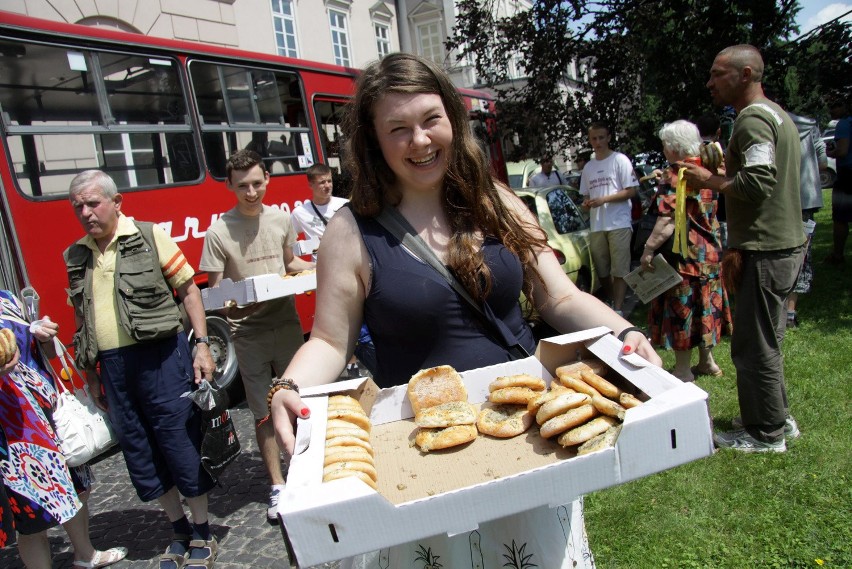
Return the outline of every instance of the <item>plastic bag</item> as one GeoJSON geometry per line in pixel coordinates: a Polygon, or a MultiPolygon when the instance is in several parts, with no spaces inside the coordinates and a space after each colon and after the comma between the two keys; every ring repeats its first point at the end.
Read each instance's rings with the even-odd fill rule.
{"type": "Polygon", "coordinates": [[[209,382],[203,381],[197,390],[185,393],[181,396],[190,398],[201,409],[203,424],[202,428],[203,434],[201,449],[201,460],[203,467],[216,481],[228,465],[235,460],[240,453],[241,449],[234,424],[228,408],[228,397],[224,390],[217,389],[209,382]]]}

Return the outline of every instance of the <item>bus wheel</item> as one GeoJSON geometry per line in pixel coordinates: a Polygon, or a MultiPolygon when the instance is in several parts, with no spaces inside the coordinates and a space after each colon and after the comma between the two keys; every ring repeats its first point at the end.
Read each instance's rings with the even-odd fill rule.
{"type": "Polygon", "coordinates": [[[237,404],[244,398],[244,390],[239,371],[235,349],[230,337],[229,325],[224,318],[214,315],[207,315],[206,319],[207,325],[207,332],[210,339],[210,352],[216,366],[214,373],[214,377],[217,387],[226,390],[229,397],[230,406],[237,404]]]}

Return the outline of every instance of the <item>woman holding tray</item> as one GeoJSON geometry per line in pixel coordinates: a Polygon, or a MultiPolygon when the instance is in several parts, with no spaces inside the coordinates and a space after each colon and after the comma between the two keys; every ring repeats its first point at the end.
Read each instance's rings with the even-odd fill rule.
{"type": "MultiPolygon", "coordinates": [[[[470,129],[467,110],[445,72],[426,59],[397,52],[369,66],[359,78],[346,122],[347,166],[354,182],[350,208],[341,209],[327,227],[318,258],[318,308],[310,340],[297,352],[269,402],[278,440],[288,453],[294,449],[294,417],[309,415],[295,390],[279,388],[289,381],[301,387],[334,382],[351,355],[363,320],[371,331],[376,349],[377,369],[374,379],[380,387],[405,384],[418,370],[445,364],[463,371],[514,360],[520,347],[531,353],[535,347],[532,332],[524,319],[518,299],[523,292],[546,322],[563,333],[603,325],[624,337],[623,354],[636,353],[658,366],[661,361],[643,333],[595,298],[578,290],[560,267],[533,215],[509,189],[492,178],[487,161],[470,129]],[[415,257],[377,218],[385,208],[395,210],[458,280],[479,309],[464,299],[437,270],[415,257]]],[[[382,567],[421,567],[426,555],[446,567],[460,567],[481,553],[486,566],[499,567],[520,551],[539,567],[594,567],[583,524],[582,499],[558,508],[540,508],[480,525],[476,532],[449,537],[441,535],[381,551],[382,567]]],[[[381,552],[346,561],[343,566],[367,567],[381,552]]]]}

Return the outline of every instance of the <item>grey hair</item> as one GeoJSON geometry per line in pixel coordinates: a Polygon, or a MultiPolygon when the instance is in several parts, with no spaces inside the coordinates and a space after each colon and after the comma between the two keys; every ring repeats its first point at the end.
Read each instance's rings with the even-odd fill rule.
{"type": "Polygon", "coordinates": [[[103,171],[95,169],[90,169],[82,172],[75,176],[71,182],[69,188],[69,195],[71,197],[93,186],[97,186],[105,198],[111,199],[118,194],[118,189],[113,179],[103,171]]]}
{"type": "Polygon", "coordinates": [[[662,141],[664,146],[682,158],[699,156],[699,147],[702,143],[698,128],[694,123],[684,120],[678,120],[673,122],[664,124],[657,134],[662,141]]]}

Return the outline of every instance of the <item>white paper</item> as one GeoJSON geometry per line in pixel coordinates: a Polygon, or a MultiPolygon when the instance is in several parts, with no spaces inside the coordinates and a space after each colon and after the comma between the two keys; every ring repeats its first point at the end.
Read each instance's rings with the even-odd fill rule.
{"type": "Polygon", "coordinates": [[[641,266],[625,276],[624,280],[642,302],[646,304],[656,297],[682,282],[682,277],[665,260],[662,255],[658,254],[654,257],[652,264],[655,270],[645,270],[641,266]]]}

